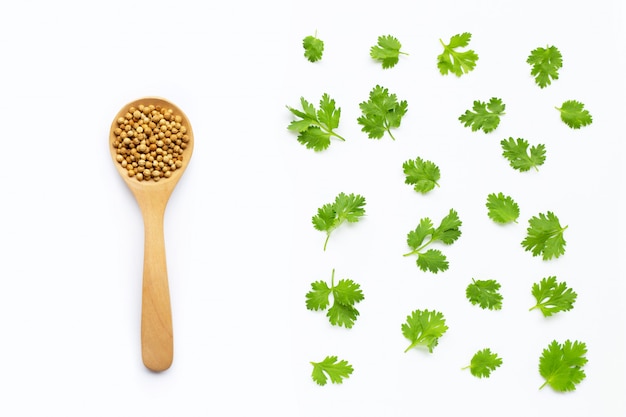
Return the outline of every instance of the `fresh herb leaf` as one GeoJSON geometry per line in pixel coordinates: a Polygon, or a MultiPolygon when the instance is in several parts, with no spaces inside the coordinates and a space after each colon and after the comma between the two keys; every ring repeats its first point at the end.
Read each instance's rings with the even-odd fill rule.
{"type": "Polygon", "coordinates": [[[488,215],[494,222],[501,223],[508,223],[513,222],[517,223],[517,220],[520,214],[520,210],[518,204],[510,196],[506,196],[501,192],[497,194],[494,193],[488,194],[486,206],[488,210],[488,215]]]}
{"type": "MultiPolygon", "coordinates": [[[[329,299],[332,292],[332,288],[328,286],[326,282],[322,281],[318,281],[311,283],[311,290],[306,295],[306,305],[307,309],[315,311],[324,310],[328,307],[330,303],[329,299]]],[[[333,271],[333,278],[334,276],[334,269],[333,271]]]]}
{"type": "Polygon", "coordinates": [[[377,44],[370,48],[370,56],[375,60],[381,62],[383,69],[392,68],[399,62],[399,55],[409,55],[401,50],[401,44],[398,39],[390,35],[385,36],[379,36],[377,44]]]}
{"type": "Polygon", "coordinates": [[[306,36],[303,40],[302,44],[304,49],[304,56],[311,62],[315,62],[321,60],[323,55],[324,48],[324,44],[323,40],[319,39],[316,34],[313,36],[306,36]]]}
{"type": "Polygon", "coordinates": [[[406,322],[401,326],[403,335],[412,343],[405,350],[406,353],[411,349],[420,346],[427,347],[431,354],[435,346],[437,346],[439,338],[448,330],[443,314],[437,311],[421,310],[415,310],[406,318],[406,322]]]}
{"type": "Polygon", "coordinates": [[[492,353],[488,347],[475,353],[471,360],[470,365],[469,365],[461,369],[469,369],[472,375],[479,378],[488,378],[493,371],[502,365],[502,360],[496,353],[492,353]]]}
{"type": "Polygon", "coordinates": [[[535,82],[540,88],[544,88],[549,85],[550,85],[552,80],[557,80],[559,76],[558,71],[562,66],[562,56],[559,50],[554,46],[548,46],[545,48],[539,47],[530,52],[526,62],[532,66],[531,75],[535,77],[535,82]]]}
{"type": "Polygon", "coordinates": [[[465,127],[471,127],[472,132],[482,129],[484,133],[488,133],[496,129],[500,122],[500,116],[504,115],[505,105],[500,98],[492,97],[489,102],[474,101],[472,110],[465,110],[467,111],[458,118],[463,123],[465,127]]]}
{"type": "Polygon", "coordinates": [[[350,329],[359,315],[358,310],[353,306],[357,303],[363,300],[364,296],[359,284],[349,279],[341,279],[335,285],[335,270],[333,268],[330,288],[325,281],[318,281],[311,284],[312,289],[306,295],[306,308],[313,311],[325,310],[330,304],[330,297],[332,294],[333,300],[333,304],[327,312],[327,316],[332,325],[343,326],[350,329]]]}
{"type": "Polygon", "coordinates": [[[439,40],[444,49],[443,53],[437,57],[437,65],[441,74],[446,75],[451,72],[458,77],[471,71],[475,68],[478,55],[472,50],[459,51],[458,48],[463,48],[468,46],[472,35],[466,32],[464,33],[455,35],[451,37],[449,43],[445,44],[440,38],[439,40]]]}
{"type": "Polygon", "coordinates": [[[416,262],[421,271],[430,271],[434,273],[447,270],[449,266],[446,256],[440,250],[434,249],[424,250],[431,244],[438,241],[444,244],[449,245],[455,242],[461,235],[460,227],[462,223],[455,210],[450,209],[449,214],[444,217],[436,229],[431,220],[426,217],[421,219],[415,230],[409,232],[407,236],[407,244],[413,250],[403,255],[405,256],[418,255],[416,262]]]}
{"type": "Polygon", "coordinates": [[[529,310],[540,309],[544,317],[550,316],[558,312],[572,310],[578,294],[566,286],[568,285],[564,282],[557,282],[555,275],[550,277],[544,278],[538,283],[533,284],[532,289],[532,294],[535,298],[537,303],[529,310]]]}
{"type": "Polygon", "coordinates": [[[545,383],[539,388],[541,389],[549,384],[556,391],[561,392],[574,391],[576,387],[586,376],[583,367],[588,361],[585,356],[587,353],[587,348],[585,342],[567,340],[561,345],[554,339],[542,353],[539,363],[539,373],[545,379],[545,383]]]}
{"type": "Polygon", "coordinates": [[[352,223],[358,222],[365,214],[365,198],[360,195],[350,194],[348,195],[343,192],[337,195],[334,202],[326,204],[319,208],[316,215],[312,217],[313,226],[317,230],[326,232],[327,236],[324,245],[325,251],[331,233],[345,221],[352,223]]]}
{"type": "Polygon", "coordinates": [[[432,162],[419,157],[414,160],[408,160],[403,163],[403,170],[406,177],[405,182],[407,184],[414,185],[414,190],[423,194],[427,193],[439,185],[437,181],[440,179],[440,170],[438,166],[432,162]]]}
{"type": "Polygon", "coordinates": [[[561,107],[555,107],[560,112],[561,120],[571,128],[574,129],[579,129],[584,126],[590,125],[592,122],[592,117],[588,110],[584,110],[584,104],[575,100],[568,100],[563,103],[561,107]]]}
{"type": "Polygon", "coordinates": [[[361,130],[367,133],[369,138],[374,139],[379,139],[383,137],[386,132],[391,138],[395,140],[395,137],[391,134],[391,129],[400,127],[402,117],[407,113],[408,105],[406,101],[398,101],[396,94],[389,94],[388,89],[378,85],[373,88],[369,94],[369,100],[358,104],[363,114],[357,120],[359,124],[363,126],[361,130]]]}
{"type": "Polygon", "coordinates": [[[346,360],[338,360],[337,356],[327,356],[322,362],[310,362],[313,367],[313,370],[311,376],[314,381],[319,385],[324,386],[327,382],[329,377],[332,383],[340,384],[353,373],[353,367],[346,360]]]}
{"type": "Polygon", "coordinates": [[[469,284],[466,289],[466,298],[474,305],[479,305],[482,309],[499,310],[502,308],[502,302],[503,298],[501,294],[498,292],[501,286],[496,280],[474,280],[472,277],[472,283],[469,284]]]}
{"type": "Polygon", "coordinates": [[[542,256],[543,260],[548,260],[553,258],[557,258],[565,253],[566,242],[563,235],[568,226],[562,227],[557,216],[552,212],[548,211],[547,214],[541,213],[537,216],[533,216],[529,221],[529,225],[526,238],[521,242],[526,251],[532,251],[533,256],[542,256]]]}
{"type": "Polygon", "coordinates": [[[335,100],[325,93],[322,97],[319,103],[319,109],[315,109],[315,106],[302,97],[301,102],[302,111],[288,106],[288,110],[300,120],[294,120],[288,125],[288,129],[298,133],[298,141],[309,149],[316,151],[321,151],[329,148],[332,136],[344,141],[345,139],[334,131],[339,125],[341,109],[336,106],[335,100]]]}
{"type": "Polygon", "coordinates": [[[521,172],[525,172],[533,168],[537,171],[539,166],[544,164],[546,157],[546,152],[545,145],[542,144],[534,145],[528,149],[529,143],[524,139],[520,138],[514,139],[511,137],[508,139],[503,139],[500,143],[503,150],[502,154],[507,160],[508,158],[511,167],[521,172]]]}

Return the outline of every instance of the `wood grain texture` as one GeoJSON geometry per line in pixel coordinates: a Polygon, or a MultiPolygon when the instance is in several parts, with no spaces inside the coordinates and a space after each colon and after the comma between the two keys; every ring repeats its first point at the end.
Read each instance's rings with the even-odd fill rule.
{"type": "Polygon", "coordinates": [[[191,124],[182,110],[172,103],[162,98],[154,97],[145,97],[129,103],[120,110],[113,120],[110,131],[109,146],[114,165],[134,196],[140,208],[144,223],[144,258],[142,287],[141,342],[142,358],[145,366],[152,371],[159,372],[169,368],[173,360],[173,330],[165,248],[165,242],[163,226],[166,206],[173,191],[189,163],[193,150],[194,140],[191,124]],[[137,107],[141,104],[171,108],[175,114],[182,117],[182,123],[187,129],[187,134],[190,139],[183,153],[182,167],[173,172],[171,178],[163,178],[158,181],[139,181],[135,178],[129,177],[127,171],[115,160],[117,153],[112,144],[116,137],[114,131],[117,126],[116,120],[125,114],[131,106],[137,107]]]}

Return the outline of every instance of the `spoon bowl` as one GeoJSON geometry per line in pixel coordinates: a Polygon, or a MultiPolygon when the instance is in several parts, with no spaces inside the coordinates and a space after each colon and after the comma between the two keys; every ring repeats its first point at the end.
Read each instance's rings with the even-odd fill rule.
{"type": "Polygon", "coordinates": [[[143,364],[149,369],[156,372],[168,369],[171,365],[173,358],[173,333],[163,227],[164,215],[168,200],[188,165],[193,151],[194,141],[192,129],[188,119],[181,109],[165,99],[156,97],[144,97],[129,103],[123,107],[114,118],[110,129],[109,146],[114,165],[136,199],[143,217],[144,227],[144,257],[142,291],[141,330],[141,347],[143,364]],[[186,127],[186,134],[189,139],[183,152],[182,165],[172,172],[170,178],[161,178],[157,181],[151,180],[139,180],[134,176],[129,176],[128,171],[116,160],[118,153],[114,143],[118,138],[115,132],[118,126],[117,120],[126,115],[131,107],[139,108],[140,105],[171,109],[173,114],[181,117],[181,125],[186,127]]]}

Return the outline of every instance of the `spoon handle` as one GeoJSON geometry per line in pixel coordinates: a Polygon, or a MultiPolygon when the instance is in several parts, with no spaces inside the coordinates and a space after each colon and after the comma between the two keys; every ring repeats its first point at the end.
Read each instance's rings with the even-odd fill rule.
{"type": "Polygon", "coordinates": [[[144,246],[144,261],[142,293],[141,335],[142,357],[144,364],[148,369],[158,372],[169,368],[173,359],[173,335],[170,300],[165,251],[165,246],[163,226],[164,208],[160,210],[145,210],[143,214],[145,239],[144,246]]]}

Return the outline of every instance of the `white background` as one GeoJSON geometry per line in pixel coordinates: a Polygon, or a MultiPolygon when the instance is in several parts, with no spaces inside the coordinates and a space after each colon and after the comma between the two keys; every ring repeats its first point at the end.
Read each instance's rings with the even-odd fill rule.
{"type": "Polygon", "coordinates": [[[0,211],[0,414],[10,416],[57,415],[71,416],[408,415],[442,415],[457,411],[474,416],[526,415],[625,416],[625,347],[623,206],[623,53],[625,16],[619,1],[530,1],[352,2],[236,1],[207,3],[194,1],[76,2],[17,1],[3,7],[0,27],[3,184],[0,211]],[[149,94],[166,97],[185,110],[192,123],[196,142],[192,160],[166,211],[165,229],[175,337],[175,362],[167,372],[153,375],[141,364],[139,338],[143,235],[139,209],[112,165],[106,143],[111,120],[124,103],[149,94]],[[316,103],[325,91],[343,108],[339,132],[347,139],[318,154],[304,148],[286,128],[291,119],[285,105],[297,106],[301,95],[316,103]],[[413,258],[405,258],[407,233],[425,216],[438,222],[453,207],[463,222],[461,239],[445,250],[451,269],[436,275],[419,271],[413,258]],[[328,280],[334,267],[338,276],[361,283],[365,296],[356,325],[350,330],[330,326],[323,313],[306,311],[303,298],[314,280],[328,280]],[[573,393],[560,394],[544,387],[536,368],[542,350],[553,340],[584,340],[589,350],[586,378],[573,393]],[[356,121],[361,103],[375,84],[382,84],[410,105],[395,140],[369,140],[356,121]],[[566,225],[567,254],[557,260],[542,261],[520,247],[529,217],[550,210],[566,225]],[[333,232],[326,252],[322,251],[324,236],[309,223],[317,208],[342,191],[367,197],[366,219],[333,232]],[[400,327],[411,310],[429,308],[444,312],[449,328],[432,354],[407,348],[400,327]],[[531,284],[551,274],[568,283],[579,295],[574,310],[546,319],[532,311],[531,284]],[[438,74],[439,40],[465,31],[473,33],[471,46],[480,57],[475,71],[460,78],[438,74]],[[547,145],[547,161],[538,172],[515,172],[502,157],[499,141],[509,136],[547,145]],[[494,133],[471,132],[456,120],[475,101],[496,96],[508,106],[499,128],[494,133]],[[543,91],[535,85],[525,60],[532,48],[556,44],[565,59],[560,78],[543,91]],[[403,182],[402,162],[419,156],[439,164],[442,186],[422,197],[403,182]],[[354,374],[341,385],[318,386],[310,379],[310,363],[328,355],[337,355],[354,365],[354,374]],[[493,313],[468,304],[463,291],[471,279],[497,279],[502,285],[503,309],[493,313]],[[504,192],[520,203],[520,223],[500,227],[486,217],[485,198],[490,192],[504,192]],[[369,48],[385,33],[398,37],[407,53],[395,68],[384,70],[369,58],[369,48]],[[562,123],[554,107],[569,99],[581,100],[594,116],[593,125],[574,131],[562,123]],[[498,353],[505,362],[489,379],[477,379],[461,369],[484,346],[498,353]],[[301,39],[316,32],[327,43],[323,60],[313,65],[304,59],[301,39]]]}

